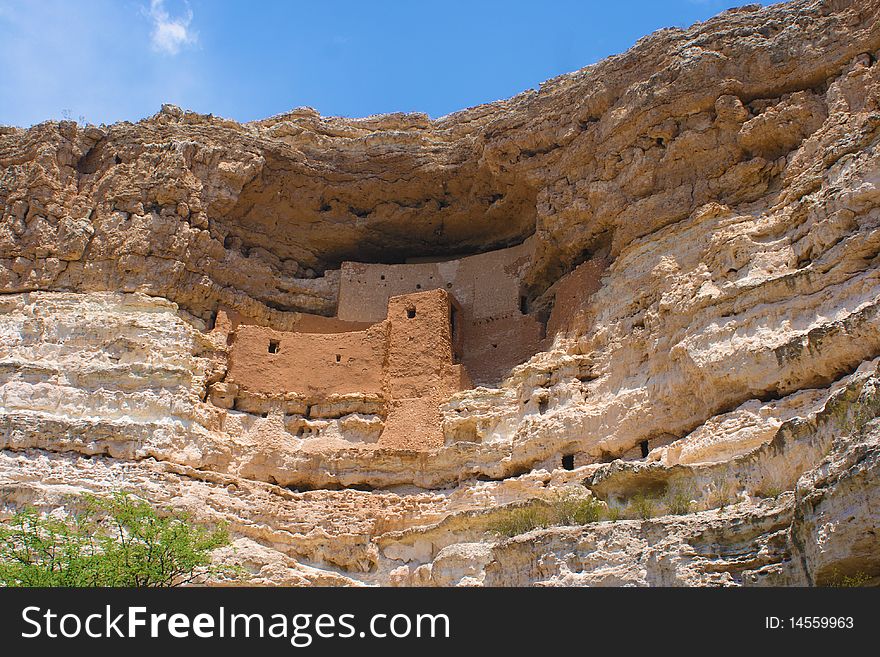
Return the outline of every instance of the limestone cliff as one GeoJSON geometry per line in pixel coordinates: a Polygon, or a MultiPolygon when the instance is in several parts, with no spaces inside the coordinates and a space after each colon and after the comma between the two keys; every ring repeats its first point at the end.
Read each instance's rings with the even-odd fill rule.
{"type": "MultiPolygon", "coordinates": [[[[245,125],[168,106],[147,120],[99,127],[63,122],[0,130],[0,515],[28,505],[70,508],[84,491],[131,490],[154,501],[189,510],[202,521],[229,521],[235,545],[216,557],[245,565],[257,584],[526,585],[725,585],[828,584],[846,576],[880,578],[880,320],[880,0],[799,0],[769,7],[745,6],[686,29],[662,29],[630,50],[506,100],[435,119],[413,113],[341,120],[303,109],[245,125]],[[348,262],[393,264],[449,261],[527,243],[531,254],[515,266],[521,313],[544,332],[503,376],[476,387],[441,363],[431,373],[431,440],[422,442],[419,426],[400,444],[380,440],[399,399],[381,396],[408,374],[383,371],[370,391],[322,396],[244,389],[229,372],[240,324],[263,327],[268,336],[336,322],[348,262]],[[607,511],[601,523],[539,528],[507,538],[493,531],[504,518],[552,502],[560,489],[594,496],[607,511]]],[[[460,300],[475,336],[492,334],[485,302],[460,300]]],[[[371,353],[387,354],[393,335],[371,353]]]]}

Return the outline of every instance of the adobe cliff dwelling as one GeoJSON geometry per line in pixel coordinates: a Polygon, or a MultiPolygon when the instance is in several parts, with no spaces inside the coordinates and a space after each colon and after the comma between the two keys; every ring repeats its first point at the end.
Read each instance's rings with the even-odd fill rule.
{"type": "Polygon", "coordinates": [[[444,445],[440,405],[454,393],[482,385],[496,387],[512,368],[530,359],[545,344],[548,325],[554,334],[565,329],[574,314],[598,288],[605,261],[600,256],[583,263],[551,288],[550,309],[543,312],[544,321],[531,312],[522,278],[532,260],[533,242],[528,239],[523,245],[455,259],[421,258],[401,264],[341,263],[336,316],[297,314],[287,331],[259,325],[237,312],[219,309],[213,330],[223,335],[230,349],[227,376],[211,385],[210,401],[223,408],[260,414],[279,413],[286,429],[298,437],[319,436],[330,418],[346,418],[337,426],[340,437],[355,443],[373,443],[381,447],[426,450],[444,445]]]}
{"type": "Polygon", "coordinates": [[[880,1],[798,0],[766,7],[744,6],[688,28],[661,29],[622,53],[513,97],[434,119],[420,113],[353,118],[323,117],[309,107],[245,124],[168,105],[142,122],[97,126],[65,121],[0,129],[0,522],[28,504],[44,511],[72,508],[84,494],[128,490],[206,522],[227,521],[235,543],[215,558],[245,567],[251,584],[378,585],[812,585],[880,578],[880,423],[880,1]],[[587,514],[559,515],[570,495],[587,514]]]}

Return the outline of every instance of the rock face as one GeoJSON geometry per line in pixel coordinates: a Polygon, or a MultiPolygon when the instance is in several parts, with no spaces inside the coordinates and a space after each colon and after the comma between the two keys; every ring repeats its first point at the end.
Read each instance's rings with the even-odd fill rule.
{"type": "Polygon", "coordinates": [[[128,489],[159,504],[185,509],[204,522],[229,521],[235,544],[215,557],[245,566],[251,584],[390,585],[820,585],[880,578],[880,269],[880,1],[802,0],[765,8],[745,6],[684,30],[665,29],[639,41],[631,50],[512,98],[433,120],[421,114],[328,119],[307,108],[245,125],[168,106],[148,120],[100,128],[64,122],[0,130],[0,516],[26,506],[71,509],[81,493],[128,489]],[[516,285],[502,294],[479,284],[467,315],[477,388],[455,368],[455,334],[438,328],[436,344],[388,328],[371,304],[413,289],[380,291],[369,276],[411,265],[440,281],[450,262],[527,243],[530,256],[505,270],[516,285]],[[314,346],[278,370],[238,347],[295,335],[340,335],[383,330],[406,342],[377,341],[377,367],[335,380],[333,394],[311,399],[314,346]],[[600,523],[549,526],[500,536],[503,520],[558,502],[560,490],[596,498],[605,512],[600,523]],[[518,334],[530,350],[494,360],[485,350],[518,334]],[[514,305],[495,316],[486,309],[502,297],[514,305]]]}

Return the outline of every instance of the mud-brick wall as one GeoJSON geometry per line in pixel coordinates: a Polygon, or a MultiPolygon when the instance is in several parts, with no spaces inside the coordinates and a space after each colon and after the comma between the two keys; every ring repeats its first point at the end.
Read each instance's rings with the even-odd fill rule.
{"type": "Polygon", "coordinates": [[[585,310],[591,297],[601,287],[601,278],[609,263],[605,258],[594,258],[583,263],[558,281],[550,290],[555,296],[554,305],[547,326],[547,336],[552,338],[558,333],[570,330],[574,321],[579,314],[585,310]]]}
{"type": "Polygon", "coordinates": [[[381,323],[364,331],[329,334],[294,333],[275,331],[265,327],[241,325],[236,328],[229,360],[228,379],[249,392],[268,395],[294,392],[315,398],[336,394],[355,393],[381,393],[383,386],[383,369],[387,347],[387,324],[381,323]]]}
{"type": "Polygon", "coordinates": [[[520,283],[534,248],[532,240],[528,240],[521,245],[457,259],[439,262],[398,264],[368,264],[345,262],[342,266],[337,316],[340,320],[362,322],[377,322],[385,318],[390,297],[441,288],[453,295],[465,312],[477,318],[495,317],[519,312],[520,283]]]}
{"type": "Polygon", "coordinates": [[[464,366],[454,363],[453,338],[450,321],[454,302],[444,289],[394,297],[389,300],[386,319],[363,331],[329,334],[282,332],[263,327],[239,324],[233,333],[227,380],[250,394],[279,395],[292,392],[304,395],[310,404],[335,394],[355,393],[377,394],[386,401],[386,420],[379,445],[403,449],[429,449],[443,444],[439,406],[451,393],[471,386],[464,366]]]}
{"type": "Polygon", "coordinates": [[[452,295],[457,303],[456,338],[460,359],[475,384],[495,384],[516,365],[525,361],[539,350],[543,326],[533,318],[523,314],[520,301],[522,278],[529,264],[534,248],[533,239],[518,246],[448,261],[414,263],[393,265],[344,263],[341,275],[338,314],[339,319],[347,321],[378,321],[385,318],[392,296],[416,293],[432,289],[441,289],[452,295]]]}
{"type": "Polygon", "coordinates": [[[415,449],[437,447],[443,444],[439,406],[449,395],[458,390],[466,377],[460,365],[453,365],[453,344],[450,320],[453,302],[444,290],[434,290],[429,292],[392,297],[387,306],[388,342],[385,391],[390,401],[384,430],[379,440],[380,446],[415,449]]]}
{"type": "MultiPolygon", "coordinates": [[[[283,327],[286,332],[309,333],[337,333],[363,331],[375,322],[346,322],[334,317],[328,317],[304,313],[288,313],[285,317],[287,321],[287,326],[283,327]]],[[[265,319],[261,320],[246,315],[229,308],[221,306],[218,310],[215,325],[215,329],[228,332],[235,329],[241,325],[256,325],[265,326],[269,321],[265,319]]]]}
{"type": "Polygon", "coordinates": [[[390,397],[397,399],[423,396],[427,393],[440,392],[443,385],[443,367],[453,362],[452,337],[450,328],[451,304],[448,295],[441,290],[424,293],[393,297],[388,304],[389,339],[386,376],[388,380],[386,388],[390,397]]]}
{"type": "Polygon", "coordinates": [[[540,350],[543,330],[542,324],[529,315],[522,315],[517,312],[504,317],[479,319],[467,318],[461,323],[463,332],[461,361],[475,384],[492,384],[501,380],[514,366],[524,362],[540,350]]]}

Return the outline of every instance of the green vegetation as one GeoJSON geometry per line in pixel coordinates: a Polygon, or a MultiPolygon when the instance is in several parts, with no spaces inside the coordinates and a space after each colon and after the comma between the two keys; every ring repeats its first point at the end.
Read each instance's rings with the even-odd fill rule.
{"type": "Polygon", "coordinates": [[[577,526],[599,521],[602,516],[602,503],[584,491],[571,488],[556,492],[547,502],[536,503],[508,510],[499,518],[490,524],[489,530],[503,536],[512,537],[541,527],[558,526],[577,526]]]}
{"type": "Polygon", "coordinates": [[[644,520],[654,517],[657,513],[657,505],[655,499],[646,496],[641,493],[637,493],[632,499],[627,507],[635,516],[644,520]]]}
{"type": "Polygon", "coordinates": [[[850,402],[843,398],[836,400],[831,411],[832,416],[838,425],[848,434],[861,433],[869,423],[880,415],[880,390],[873,386],[865,385],[856,399],[850,402]]]}
{"type": "Polygon", "coordinates": [[[519,507],[508,510],[499,518],[490,523],[489,530],[502,536],[511,537],[519,535],[540,527],[551,526],[549,509],[544,506],[539,506],[534,503],[527,506],[519,507]]]}
{"type": "Polygon", "coordinates": [[[713,508],[717,507],[720,512],[726,507],[734,501],[734,497],[731,483],[721,477],[715,477],[713,489],[708,500],[708,508],[713,508]]]}
{"type": "Polygon", "coordinates": [[[772,485],[762,485],[761,487],[755,490],[755,495],[762,498],[775,498],[783,492],[783,488],[778,486],[772,485]]]}
{"type": "Polygon", "coordinates": [[[70,586],[163,587],[196,582],[202,577],[220,571],[210,565],[210,551],[230,543],[224,527],[211,530],[191,523],[185,514],[168,514],[160,517],[151,505],[121,492],[107,498],[87,497],[84,511],[62,519],[40,516],[33,508],[21,511],[0,527],[0,585],[35,587],[70,586]]]}
{"type": "Polygon", "coordinates": [[[664,503],[667,513],[674,515],[684,515],[690,513],[693,509],[694,504],[693,499],[694,495],[691,489],[679,487],[675,487],[668,490],[664,499],[664,503]]]}
{"type": "Polygon", "coordinates": [[[849,418],[846,426],[847,430],[853,433],[857,433],[862,432],[868,423],[880,415],[880,391],[872,387],[870,389],[866,386],[857,400],[850,408],[849,418]]]}
{"type": "Polygon", "coordinates": [[[609,506],[606,510],[604,514],[605,519],[611,522],[615,522],[621,519],[622,515],[620,507],[615,507],[609,506]]]}
{"type": "MultiPolygon", "coordinates": [[[[639,492],[633,496],[625,506],[606,505],[584,491],[573,487],[565,488],[546,501],[541,501],[507,510],[489,525],[490,531],[503,536],[511,537],[542,527],[583,525],[604,520],[614,522],[622,518],[646,520],[663,514],[682,515],[697,511],[693,486],[671,486],[663,496],[654,496],[639,492]]],[[[715,498],[723,503],[730,498],[730,485],[724,482],[717,482],[715,498]]]]}
{"type": "Polygon", "coordinates": [[[563,489],[550,500],[550,510],[554,525],[576,526],[597,522],[602,518],[602,503],[590,495],[586,495],[575,489],[563,489]]]}
{"type": "Polygon", "coordinates": [[[848,575],[841,575],[839,572],[835,571],[829,581],[828,586],[841,588],[862,587],[868,585],[874,578],[867,574],[861,571],[848,575]]]}

